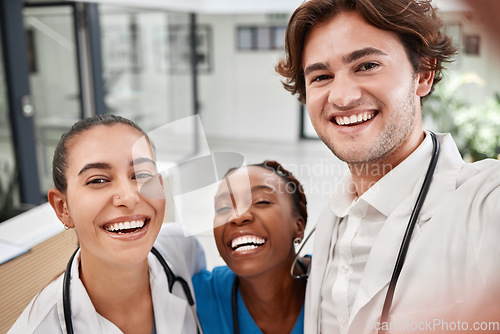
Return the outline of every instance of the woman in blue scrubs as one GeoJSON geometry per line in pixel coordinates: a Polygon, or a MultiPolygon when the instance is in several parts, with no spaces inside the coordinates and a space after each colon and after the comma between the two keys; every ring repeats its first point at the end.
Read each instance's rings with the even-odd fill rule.
{"type": "Polygon", "coordinates": [[[295,246],[302,240],[307,219],[306,199],[302,186],[293,175],[275,161],[266,161],[261,164],[230,170],[221,184],[215,198],[214,236],[219,252],[228,266],[216,267],[211,272],[203,271],[193,277],[198,312],[204,333],[303,333],[304,302],[306,281],[293,279],[290,275],[290,270],[295,258],[295,246]]]}

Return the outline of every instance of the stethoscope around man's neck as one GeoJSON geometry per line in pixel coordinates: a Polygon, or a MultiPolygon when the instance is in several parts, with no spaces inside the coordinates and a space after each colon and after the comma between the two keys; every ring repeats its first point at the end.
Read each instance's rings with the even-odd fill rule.
{"type": "MultiPolygon", "coordinates": [[[[199,334],[203,334],[200,322],[196,312],[194,299],[188,284],[182,277],[175,275],[157,249],[153,247],[151,251],[157,258],[164,269],[167,279],[169,292],[172,293],[173,287],[177,281],[181,285],[194,317],[199,334]]],[[[63,281],[63,308],[67,334],[74,334],[71,309],[70,293],[71,270],[73,261],[79,249],[79,247],[71,257],[65,271],[63,281]]],[[[180,319],[176,319],[176,321],[181,321],[180,319]]]]}
{"type": "MultiPolygon", "coordinates": [[[[381,327],[377,334],[384,334],[388,331],[384,328],[390,328],[388,321],[390,308],[391,308],[397,282],[401,273],[409,246],[412,234],[419,214],[426,198],[438,160],[440,151],[440,144],[436,136],[433,132],[429,132],[433,143],[433,150],[430,162],[421,188],[410,216],[408,223],[400,248],[396,262],[383,306],[380,323],[381,327]]],[[[298,252],[291,269],[291,274],[293,278],[308,279],[309,271],[305,274],[299,275],[295,275],[293,272],[296,262],[299,261],[301,251],[311,236],[315,231],[316,227],[314,227],[301,246],[298,252]]]]}

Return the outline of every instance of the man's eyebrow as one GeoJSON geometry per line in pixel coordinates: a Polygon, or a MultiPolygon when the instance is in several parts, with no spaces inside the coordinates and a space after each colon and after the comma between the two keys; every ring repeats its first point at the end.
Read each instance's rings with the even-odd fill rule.
{"type": "Polygon", "coordinates": [[[80,175],[84,172],[90,169],[107,169],[107,170],[111,169],[111,165],[107,164],[109,163],[95,162],[97,163],[89,163],[84,166],[80,171],[78,174],[79,175],[80,175]]]}
{"type": "Polygon", "coordinates": [[[347,55],[343,57],[342,61],[346,64],[348,64],[354,62],[366,56],[375,55],[387,56],[388,54],[381,50],[376,48],[371,47],[367,47],[362,49],[354,51],[347,55]]]}
{"type": "MultiPolygon", "coordinates": [[[[381,50],[373,47],[367,47],[362,49],[354,51],[347,55],[342,58],[342,60],[346,65],[353,62],[366,56],[372,55],[376,55],[387,56],[388,54],[381,50]]],[[[312,72],[317,71],[324,71],[329,70],[329,66],[327,63],[320,62],[314,63],[308,66],[304,70],[304,76],[306,76],[312,72]]]]}
{"type": "Polygon", "coordinates": [[[329,70],[329,66],[327,64],[320,62],[316,63],[314,63],[308,66],[304,69],[304,76],[306,76],[312,72],[317,71],[322,71],[329,70]]]}

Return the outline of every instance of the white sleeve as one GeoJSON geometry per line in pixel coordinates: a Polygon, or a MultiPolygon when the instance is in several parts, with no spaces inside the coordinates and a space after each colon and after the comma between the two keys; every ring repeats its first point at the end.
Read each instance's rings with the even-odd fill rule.
{"type": "Polygon", "coordinates": [[[490,295],[500,298],[500,211],[500,168],[498,166],[490,169],[483,174],[484,176],[481,180],[481,185],[475,195],[470,207],[469,216],[465,218],[469,220],[469,237],[476,262],[478,273],[481,280],[490,295]]]}

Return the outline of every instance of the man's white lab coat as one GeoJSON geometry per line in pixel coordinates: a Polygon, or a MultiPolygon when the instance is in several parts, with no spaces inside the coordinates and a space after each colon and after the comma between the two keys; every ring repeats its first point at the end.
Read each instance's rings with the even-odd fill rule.
{"type": "MultiPolygon", "coordinates": [[[[398,281],[389,320],[393,326],[393,332],[413,333],[406,329],[410,326],[423,326],[422,322],[431,321],[437,326],[437,321],[455,317],[472,305],[472,301],[481,301],[493,286],[498,289],[500,279],[500,161],[486,160],[472,164],[464,163],[450,135],[438,135],[441,145],[441,152],[430,189],[416,225],[404,266],[398,281]]],[[[415,166],[415,173],[425,170],[411,196],[401,199],[399,204],[386,220],[371,250],[356,297],[351,309],[347,328],[339,332],[352,334],[375,333],[388,287],[405,230],[427,168],[426,166],[415,166]]],[[[327,206],[319,219],[315,236],[311,274],[307,285],[305,319],[305,333],[319,333],[321,289],[326,274],[329,252],[336,241],[339,220],[327,206]]],[[[428,327],[417,332],[430,331],[428,327]]]]}

